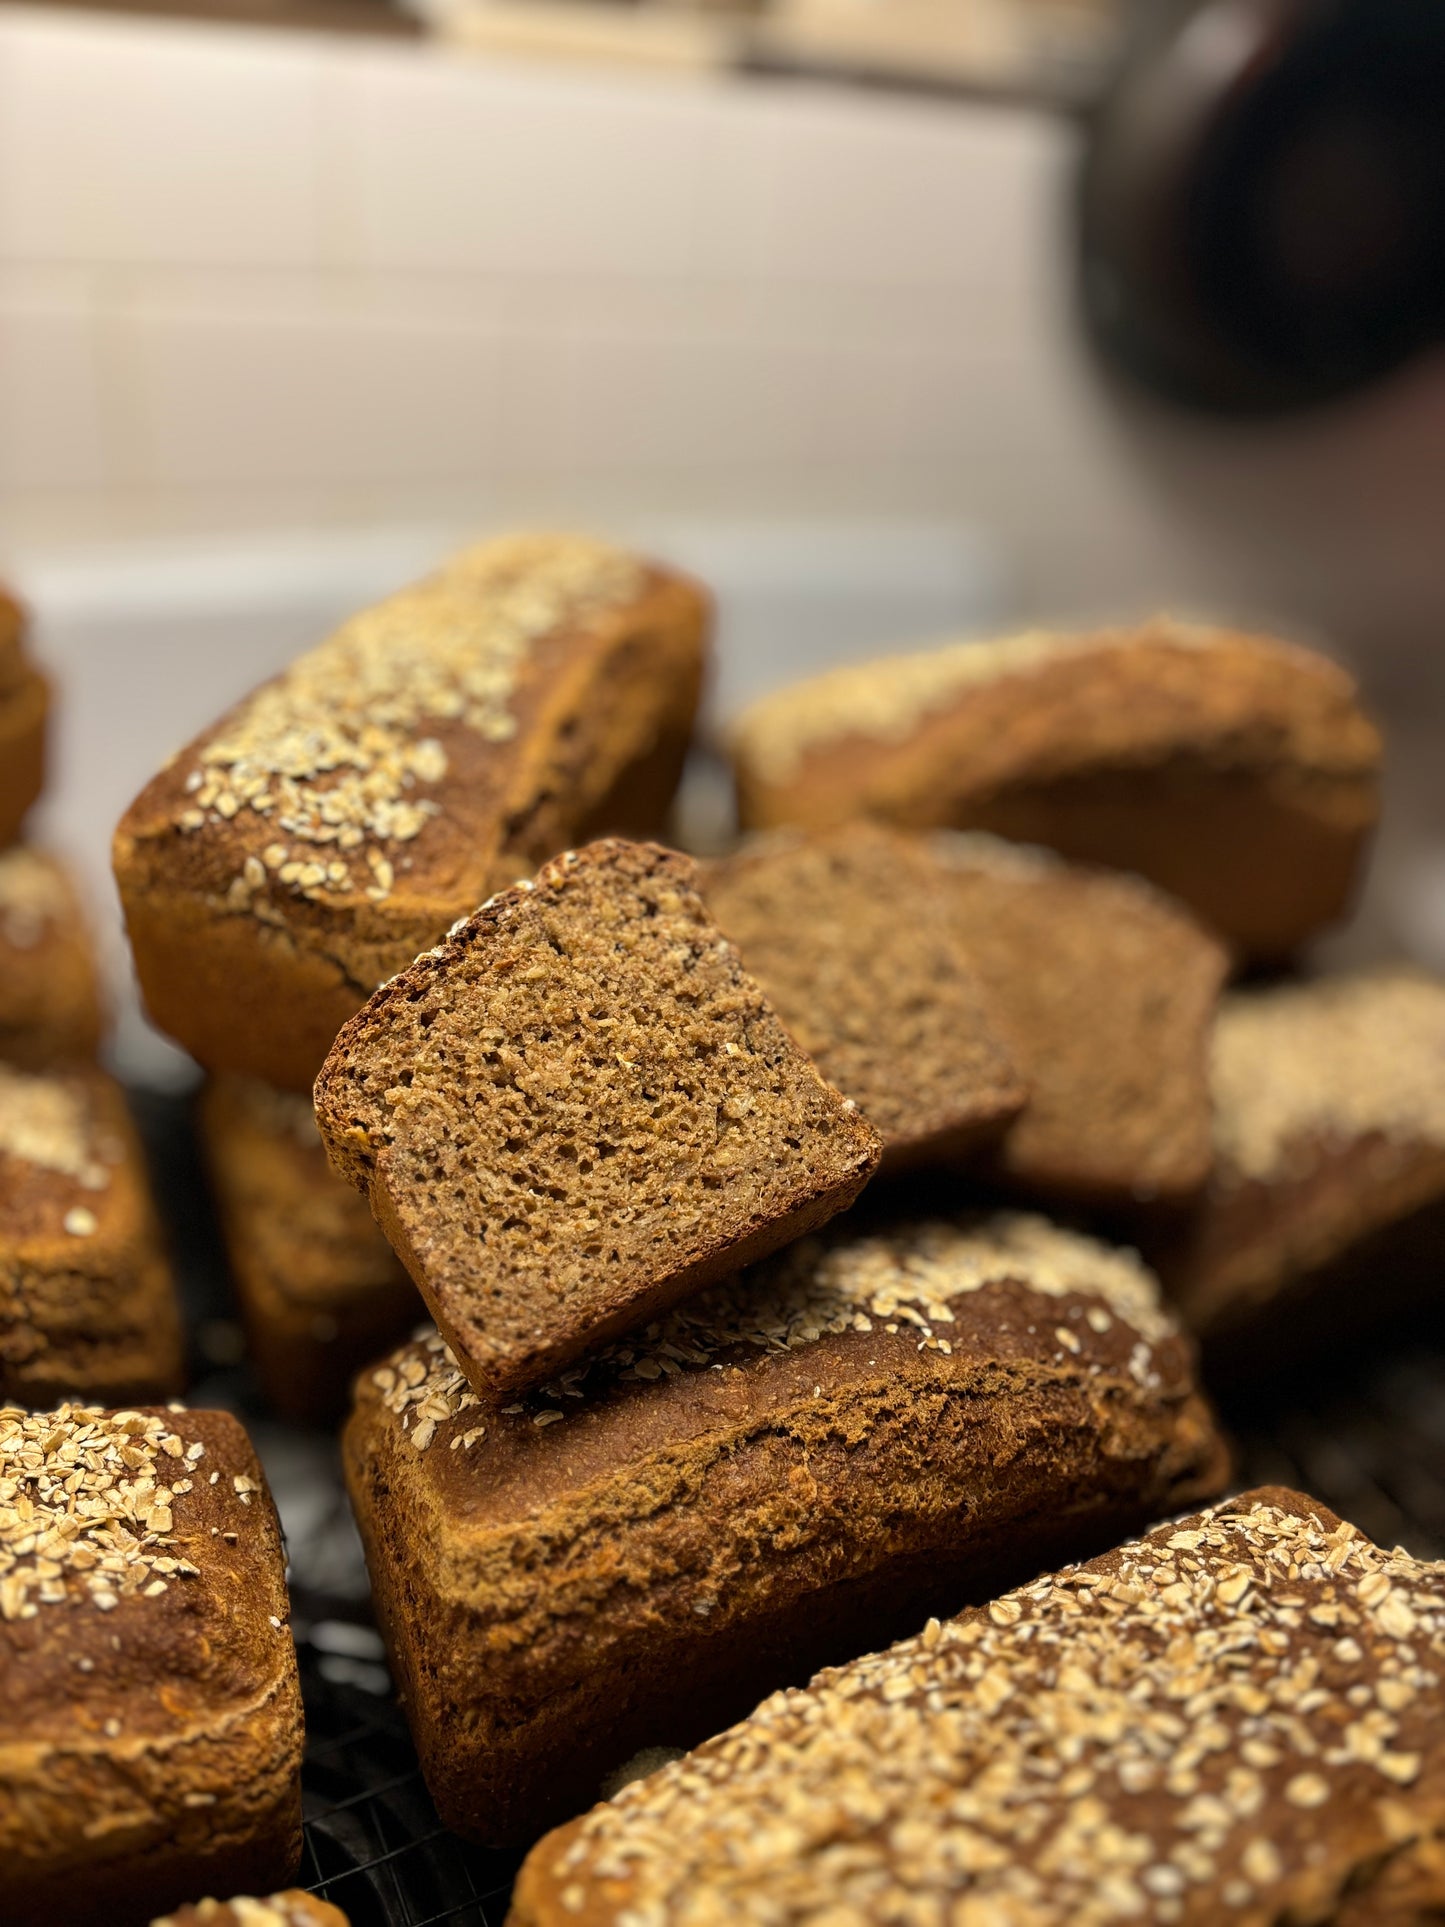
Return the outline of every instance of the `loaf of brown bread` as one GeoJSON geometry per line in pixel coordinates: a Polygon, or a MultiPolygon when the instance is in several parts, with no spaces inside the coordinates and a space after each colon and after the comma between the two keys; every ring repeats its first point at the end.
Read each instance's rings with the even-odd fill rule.
{"type": "Polygon", "coordinates": [[[31,1070],[94,1056],[100,1042],[104,1022],[94,947],[75,887],[65,868],[54,856],[17,844],[0,853],[0,1059],[31,1070]]]}
{"type": "Polygon", "coordinates": [[[502,893],[376,994],[340,1034],[314,1089],[318,1122],[333,1164],[361,1190],[477,1388],[504,1392],[539,1383],[583,1352],[813,1228],[851,1203],[880,1161],[880,1137],[797,1048],[698,896],[693,860],[657,846],[609,839],[556,859],[527,884],[502,893]]]}
{"type": "Polygon", "coordinates": [[[168,1408],[120,1412],[68,1405],[45,1413],[0,1407],[0,1862],[6,1927],[139,1927],[156,1913],[206,1889],[267,1891],[289,1880],[299,1860],[302,1716],[279,1527],[259,1463],[242,1428],[229,1414],[168,1408]]]}
{"type": "Polygon", "coordinates": [[[377,1606],[430,1790],[446,1823],[482,1840],[519,1840],[595,1797],[603,1778],[643,1747],[690,1744],[742,1714],[766,1691],[904,1631],[1058,1558],[1108,1542],[1185,1500],[1221,1489],[1225,1452],[1194,1379],[1192,1355],[1138,1261],[1030,1216],[1010,1214],[974,1221],[838,1223],[747,1274],[711,1289],[507,1407],[476,1398],[439,1338],[417,1342],[361,1381],[343,1452],[377,1606]]]}
{"type": "Polygon", "coordinates": [[[351,621],[195,739],[138,796],[117,829],[113,857],[141,986],[154,1020],[211,1070],[245,1073],[287,1089],[308,1090],[341,1024],[388,978],[490,894],[566,846],[605,829],[647,835],[662,827],[688,740],[704,664],[707,600],[694,584],[617,550],[577,538],[526,536],[486,544],[351,621]]]}
{"type": "Polygon", "coordinates": [[[1029,633],[985,644],[970,642],[833,671],[765,697],[739,717],[732,736],[741,819],[748,829],[791,823],[817,829],[866,814],[905,827],[982,829],[1144,875],[1180,897],[1250,957],[1281,957],[1345,910],[1376,813],[1380,743],[1349,674],[1319,655],[1275,640],[1157,619],[1140,627],[1076,635],[1029,633]]]}
{"type": "Polygon", "coordinates": [[[857,1103],[885,1140],[884,1169],[969,1156],[1019,1112],[1027,1094],[974,977],[959,952],[945,878],[924,842],[865,822],[813,836],[785,831],[754,839],[733,855],[703,866],[700,882],[707,905],[789,1030],[832,1084],[857,1103]]]}
{"type": "Polygon", "coordinates": [[[11,843],[19,834],[24,817],[44,786],[46,739],[50,696],[47,681],[32,666],[24,653],[25,617],[22,607],[0,587],[0,849],[11,843]]]}
{"type": "Polygon", "coordinates": [[[77,1066],[37,1076],[0,1065],[0,1395],[36,1406],[79,1395],[109,1402],[166,1395],[184,1382],[180,1312],[150,1195],[143,1157],[119,1086],[94,1067],[77,1066]]]}
{"type": "Polygon", "coordinates": [[[1221,945],[1178,904],[1135,877],[1067,863],[1049,853],[977,833],[934,837],[932,851],[945,870],[959,953],[984,989],[990,1011],[1030,1092],[1029,1103],[993,1156],[996,1169],[1010,1184],[1047,1196],[1106,1204],[1189,1195],[1205,1181],[1212,1155],[1208,1056],[1210,1031],[1228,959],[1221,945]]]}
{"type": "Polygon", "coordinates": [[[338,1908],[301,1889],[291,1889],[263,1898],[240,1896],[224,1902],[209,1897],[151,1922],[151,1927],[349,1927],[348,1917],[338,1908]]]}
{"type": "Polygon", "coordinates": [[[952,1927],[1218,1927],[1304,1927],[1424,1927],[1445,1911],[1445,1566],[1382,1551],[1311,1498],[1267,1487],[1159,1529],[1099,1559],[1052,1574],[764,1703],[749,1719],[540,1842],[522,1869],[511,1927],[715,1927],[724,1922],[947,1922],[952,1927]]]}
{"type": "Polygon", "coordinates": [[[1393,969],[1234,993],[1222,1005],[1213,1045],[1216,1159],[1209,1185],[1194,1210],[1149,1243],[1184,1319],[1212,1340],[1247,1339],[1260,1365],[1276,1365],[1311,1329],[1339,1335],[1343,1325],[1381,1319],[1423,1290],[1439,1293],[1441,1239],[1445,1234],[1445,985],[1416,971],[1393,969]]]}
{"type": "Polygon", "coordinates": [[[343,1412],[354,1372],[399,1342],[424,1316],[415,1288],[373,1220],[365,1201],[332,1170],[320,1141],[312,1106],[305,1098],[240,1077],[213,1079],[200,1099],[201,1132],[254,1366],[267,1397],[280,1413],[302,1423],[328,1423],[343,1412]]]}

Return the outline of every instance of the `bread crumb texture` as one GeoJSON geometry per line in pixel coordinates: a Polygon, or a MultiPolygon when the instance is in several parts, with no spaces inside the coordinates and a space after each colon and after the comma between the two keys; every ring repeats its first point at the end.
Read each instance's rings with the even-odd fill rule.
{"type": "Polygon", "coordinates": [[[173,819],[177,829],[191,834],[251,812],[271,833],[260,850],[247,855],[229,887],[228,905],[266,918],[273,894],[324,902],[355,893],[382,904],[393,891],[395,847],[413,841],[442,806],[428,793],[448,775],[448,757],[434,730],[445,725],[463,725],[487,743],[504,743],[517,733],[512,700],[527,653],[538,640],[636,597],[646,574],[634,558],[587,538],[528,534],[484,544],[453,559],[438,574],[358,615],[239,707],[219,733],[198,747],[173,819]]]}
{"type": "Polygon", "coordinates": [[[514,1919],[525,1927],[576,1919],[637,1927],[913,1921],[960,1927],[1103,1927],[1114,1922],[1350,1922],[1425,1920],[1445,1901],[1445,1744],[1441,1738],[1445,1567],[1376,1548],[1355,1529],[1299,1495],[1267,1488],[1163,1528],[1104,1557],[1045,1577],[906,1641],[766,1700],[750,1718],[541,1842],[523,1870],[514,1919]],[[1415,1904],[1397,1911],[1388,1903],[1397,1890],[1415,1904]]]}
{"type": "Polygon", "coordinates": [[[0,1065],[0,1155],[73,1180],[84,1190],[100,1192],[108,1187],[113,1169],[123,1161],[126,1149],[119,1139],[99,1128],[93,1114],[91,1091],[84,1080],[63,1075],[31,1075],[0,1065]]]}
{"type": "Polygon", "coordinates": [[[990,1126],[998,1128],[1022,1107],[1026,1091],[993,1024],[990,1009],[958,946],[944,875],[927,844],[864,821],[812,837],[788,829],[749,839],[736,854],[703,867],[702,887],[707,903],[791,1031],[831,1083],[858,1103],[894,1152],[938,1148],[947,1156],[951,1139],[967,1147],[990,1126]]]}
{"type": "MultiPolygon", "coordinates": [[[[845,1332],[902,1331],[915,1337],[917,1350],[950,1354],[956,1302],[991,1285],[1017,1282],[1048,1298],[1092,1297],[1089,1320],[1097,1332],[1116,1319],[1139,1336],[1129,1369],[1142,1385],[1153,1373],[1150,1346],[1177,1333],[1153,1276],[1131,1251],[1112,1248],[1029,1213],[1005,1212],[954,1222],[936,1220],[898,1224],[861,1237],[844,1230],[804,1238],[761,1265],[700,1293],[615,1343],[600,1347],[504,1413],[529,1415],[534,1426],[548,1426],[616,1385],[665,1379],[708,1368],[741,1350],[784,1355],[845,1332]]],[[[427,1332],[371,1374],[371,1381],[418,1451],[431,1445],[439,1425],[477,1407],[478,1422],[449,1436],[450,1449],[467,1448],[486,1435],[485,1413],[441,1337],[427,1332]]],[[[1076,1350],[1074,1334],[1064,1331],[1061,1343],[1076,1350]]]]}
{"type": "Polygon", "coordinates": [[[152,1921],[151,1927],[348,1927],[347,1916],[335,1906],[299,1889],[291,1889],[263,1898],[240,1896],[224,1901],[209,1897],[152,1921]]]}
{"type": "MultiPolygon", "coordinates": [[[[1032,630],[1001,638],[960,641],[835,669],[767,695],[739,714],[730,731],[731,746],[763,781],[780,784],[794,781],[810,751],[854,735],[893,745],[905,742],[928,716],[974,690],[1029,673],[1060,658],[1117,652],[1132,645],[1138,632],[1123,630],[1075,634],[1032,630]]],[[[1161,618],[1145,629],[1149,642],[1181,650],[1205,650],[1226,638],[1227,631],[1161,618]]],[[[1276,642],[1262,645],[1309,660],[1307,653],[1276,642]]]]}
{"type": "Polygon", "coordinates": [[[1342,1144],[1371,1135],[1445,1148],[1445,985],[1413,970],[1383,970],[1351,976],[1233,994],[1221,1006],[1212,1053],[1216,1153],[1223,1171],[1267,1184],[1288,1178],[1302,1158],[1306,1172],[1317,1163],[1321,1142],[1342,1144]]]}
{"type": "Polygon", "coordinates": [[[532,885],[503,893],[379,993],[343,1030],[316,1086],[317,1113],[332,1161],[364,1189],[443,1327],[470,1359],[548,1357],[564,1342],[577,1351],[597,1324],[687,1273],[697,1284],[770,1250],[849,1203],[881,1155],[879,1135],[824,1080],[791,1039],[702,906],[690,858],[613,838],[547,864],[532,885]]]}

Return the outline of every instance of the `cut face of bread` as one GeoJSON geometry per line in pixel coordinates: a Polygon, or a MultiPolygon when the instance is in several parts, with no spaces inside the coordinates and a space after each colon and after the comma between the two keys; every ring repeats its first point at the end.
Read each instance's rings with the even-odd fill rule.
{"type": "Polygon", "coordinates": [[[1187,1196],[1203,1185],[1212,1159],[1208,1057],[1210,1028],[1228,961],[1224,948],[1186,910],[1137,878],[1071,865],[1050,854],[980,834],[935,837],[932,850],[947,871],[959,953],[983,986],[992,1014],[1030,1091],[1030,1102],[995,1153],[996,1170],[1010,1183],[1045,1196],[1104,1203],[1130,1203],[1187,1196]]]}
{"type": "Polygon", "coordinates": [[[702,905],[691,860],[654,846],[607,840],[546,865],[533,883],[501,894],[377,994],[342,1031],[315,1087],[317,1118],[333,1164],[369,1195],[373,1210],[475,1384],[501,1392],[541,1381],[584,1350],[812,1228],[849,1204],[878,1164],[879,1135],[821,1076],[791,1038],[702,905]]]}
{"type": "Polygon", "coordinates": [[[1018,1212],[959,1219],[873,1221],[865,1209],[685,1302],[503,1408],[476,1396],[434,1333],[362,1376],[344,1445],[347,1477],[386,1636],[429,1788],[446,1823],[483,1841],[534,1840],[541,1827],[589,1805],[606,1777],[640,1749],[691,1744],[741,1717],[765,1693],[991,1594],[1044,1566],[1109,1543],[1181,1504],[1219,1491],[1228,1456],[1197,1386],[1192,1351],[1136,1258],[1018,1212]]]}
{"type": "Polygon", "coordinates": [[[117,827],[113,860],[140,983],[153,1019],[212,1072],[234,1072],[307,1093],[340,1026],[381,983],[493,892],[564,848],[605,831],[647,836],[661,829],[686,749],[704,666],[709,604],[695,584],[602,542],[539,533],[491,541],[451,559],[434,575],[356,616],[202,733],[144,788],[117,827]]]}
{"type": "Polygon", "coordinates": [[[990,1016],[984,994],[959,951],[944,873],[924,843],[861,821],[817,836],[780,831],[702,869],[701,886],[709,908],[789,1029],[831,1083],[854,1101],[885,1138],[885,1170],[917,1162],[965,1157],[1002,1129],[1024,1104],[1025,1088],[990,1016]]]}
{"type": "Polygon", "coordinates": [[[1381,739],[1361,708],[1353,678],[1323,656],[1274,640],[1160,618],[1136,628],[1081,634],[1030,633],[985,643],[966,642],[830,672],[763,698],[738,719],[731,733],[741,820],[750,829],[789,823],[817,829],[865,814],[904,827],[978,829],[1048,846],[1076,859],[1139,872],[1179,897],[1248,956],[1278,959],[1344,911],[1377,811],[1381,739]]]}
{"type": "Polygon", "coordinates": [[[1417,971],[1389,969],[1234,993],[1221,1006],[1212,1052],[1216,1158],[1209,1185],[1193,1210],[1149,1244],[1187,1322],[1221,1345],[1232,1339],[1230,1364],[1270,1369],[1299,1348],[1305,1330],[1335,1338],[1393,1314],[1424,1291],[1438,1291],[1440,1239],[1445,1232],[1445,985],[1417,971]]]}
{"type": "Polygon", "coordinates": [[[1445,1757],[1440,1680],[1445,1664],[1445,1567],[1380,1549],[1313,1500],[1281,1488],[1263,1488],[1169,1524],[1098,1559],[1051,1574],[763,1703],[750,1718],[541,1841],[523,1866],[511,1917],[516,1927],[622,1927],[623,1923],[938,1921],[969,1927],[1115,1927],[1119,1924],[1331,1922],[1331,1927],[1422,1927],[1445,1907],[1445,1757]]]}

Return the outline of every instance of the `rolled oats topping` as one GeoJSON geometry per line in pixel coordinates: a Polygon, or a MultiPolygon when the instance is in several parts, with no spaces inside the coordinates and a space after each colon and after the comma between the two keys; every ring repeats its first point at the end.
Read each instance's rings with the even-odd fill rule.
{"type": "MultiPolygon", "coordinates": [[[[1059,658],[1101,653],[1132,641],[1130,632],[1061,633],[1032,630],[1000,638],[962,641],[836,669],[760,698],[737,718],[730,732],[732,745],[764,780],[777,784],[792,781],[809,752],[855,734],[889,744],[905,742],[931,712],[947,705],[966,692],[1026,673],[1059,658]]],[[[1216,642],[1220,631],[1170,620],[1150,626],[1146,639],[1167,646],[1196,649],[1216,642]]]]}
{"type": "MultiPolygon", "coordinates": [[[[434,1437],[438,1425],[481,1403],[462,1373],[452,1352],[437,1332],[427,1329],[419,1333],[412,1346],[372,1372],[371,1381],[381,1393],[385,1408],[400,1418],[402,1429],[416,1450],[425,1450],[434,1437]]],[[[462,1439],[460,1435],[452,1440],[453,1445],[470,1444],[483,1435],[484,1427],[478,1425],[462,1439]]]]}
{"type": "Polygon", "coordinates": [[[85,1190],[102,1191],[108,1186],[113,1168],[123,1160],[124,1148],[112,1135],[97,1127],[85,1082],[63,1075],[31,1075],[0,1065],[0,1152],[18,1161],[71,1178],[85,1190]]]}
{"type": "Polygon", "coordinates": [[[80,1604],[107,1612],[133,1594],[156,1598],[174,1584],[195,1577],[198,1569],[175,1550],[174,1509],[188,1491],[206,1450],[202,1441],[187,1445],[160,1415],[65,1404],[56,1411],[32,1413],[13,1407],[0,1407],[0,1620],[33,1619],[42,1607],[80,1604]]]}
{"type": "MultiPolygon", "coordinates": [[[[745,1347],[781,1355],[845,1332],[906,1332],[919,1349],[951,1354],[957,1301],[992,1284],[1014,1281],[1050,1298],[1092,1297],[1084,1322],[1097,1334],[1118,1321],[1137,1335],[1129,1370],[1142,1384],[1152,1370],[1151,1344],[1175,1333],[1153,1276],[1130,1250],[1114,1249],[1030,1213],[1002,1212],[973,1220],[913,1222],[844,1241],[818,1236],[802,1239],[772,1260],[688,1299],[660,1319],[591,1353],[525,1400],[503,1408],[504,1415],[530,1414],[533,1425],[546,1426],[612,1383],[653,1381],[711,1367],[720,1354],[745,1347]]],[[[372,1375],[389,1409],[403,1416],[419,1449],[430,1442],[436,1426],[475,1399],[441,1338],[434,1333],[372,1375]]],[[[1051,1331],[1061,1359],[1082,1349],[1079,1335],[1060,1325],[1051,1331]]]]}
{"type": "Polygon", "coordinates": [[[1112,1922],[1211,1920],[1251,1907],[1250,1919],[1285,1919],[1291,1876],[1318,1881],[1330,1855],[1331,1817],[1375,1820],[1381,1849],[1420,1830],[1407,1802],[1439,1722],[1445,1654],[1445,1567],[1377,1549],[1352,1527],[1247,1496],[1134,1542],[1109,1559],[1064,1569],[879,1654],[824,1674],[808,1689],[779,1692],[733,1730],[621,1792],[543,1852],[566,1910],[582,1910],[592,1881],[628,1882],[617,1920],[638,1927],[721,1927],[721,1923],[935,1921],[957,1927],[1112,1927],[1112,1922]]]}
{"type": "Polygon", "coordinates": [[[1215,1030],[1211,1077],[1215,1101],[1215,1145],[1221,1164],[1241,1176],[1267,1182],[1287,1175],[1300,1152],[1321,1138],[1347,1142],[1372,1133],[1445,1147],[1445,984],[1411,970],[1391,969],[1235,994],[1223,1002],[1215,1030]]]}
{"type": "Polygon", "coordinates": [[[184,833],[241,817],[261,819],[265,830],[229,886],[231,907],[260,914],[278,892],[315,900],[357,894],[382,903],[394,889],[400,853],[441,809],[432,791],[447,776],[448,759],[437,729],[456,724],[497,745],[514,737],[518,723],[511,705],[524,659],[537,640],[635,597],[642,580],[641,565],[615,549],[583,538],[523,536],[485,544],[454,559],[435,576],[358,615],[246,701],[223,731],[197,753],[175,821],[184,833]]]}

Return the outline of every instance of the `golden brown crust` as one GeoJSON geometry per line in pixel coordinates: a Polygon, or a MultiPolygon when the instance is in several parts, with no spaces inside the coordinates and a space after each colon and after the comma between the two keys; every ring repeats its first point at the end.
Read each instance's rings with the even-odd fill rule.
{"type": "Polygon", "coordinates": [[[1216,1162],[1207,1189],[1187,1216],[1145,1230],[1162,1275],[1187,1322],[1200,1333],[1265,1367],[1300,1340],[1299,1312],[1306,1303],[1326,1334],[1388,1317],[1439,1277],[1435,1242],[1445,1204],[1445,985],[1418,972],[1396,968],[1235,993],[1222,1004],[1213,1044],[1216,1162]]]}
{"type": "Polygon", "coordinates": [[[1445,1751],[1439,1718],[1445,1643],[1445,1567],[1382,1551],[1312,1499],[1267,1487],[1155,1530],[1144,1540],[1032,1584],[762,1705],[752,1718],[541,1841],[522,1868],[511,1927],[662,1927],[740,1920],[943,1920],[1053,1927],[1108,1927],[1133,1919],[1173,1927],[1319,1922],[1320,1927],[1425,1927],[1445,1906],[1445,1751]]]}
{"type": "Polygon", "coordinates": [[[26,669],[23,646],[28,620],[24,608],[4,586],[0,584],[0,696],[8,694],[22,677],[26,669]]]}
{"type": "Polygon", "coordinates": [[[399,1342],[424,1314],[414,1287],[379,1231],[363,1199],[330,1169],[308,1100],[236,1077],[210,1081],[199,1104],[201,1130],[253,1359],[264,1390],[280,1412],[301,1422],[322,1423],[341,1416],[354,1372],[399,1342]]]}
{"type": "Polygon", "coordinates": [[[700,688],[708,622],[707,599],[693,583],[597,545],[539,536],[490,546],[359,617],[196,739],[135,799],[116,832],[114,862],[141,984],[153,1017],[211,1070],[240,1072],[295,1091],[308,1089],[336,1033],[376,987],[492,893],[607,817],[611,828],[654,831],[672,794],[700,688]]]}
{"type": "Polygon", "coordinates": [[[241,1427],[227,1414],[155,1408],[127,1415],[64,1407],[33,1419],[11,1410],[0,1420],[0,1750],[0,1860],[6,1874],[6,1918],[20,1927],[126,1927],[208,1888],[270,1890],[293,1874],[300,1852],[299,1774],[302,1719],[279,1528],[259,1464],[241,1427]],[[95,1509],[79,1532],[61,1532],[51,1577],[38,1570],[47,1554],[5,1518],[26,1502],[43,1536],[79,1494],[95,1509]]]}
{"type": "Polygon", "coordinates": [[[316,1116],[334,1166],[368,1194],[375,1215],[477,1387],[502,1393],[536,1384],[583,1352],[812,1229],[851,1204],[877,1166],[883,1143],[869,1123],[823,1079],[787,1033],[701,903],[692,860],[657,846],[606,839],[544,865],[534,882],[502,893],[374,996],[340,1034],[315,1087],[316,1116]]]}
{"type": "Polygon", "coordinates": [[[1161,619],[1140,628],[1080,637],[1025,637],[845,670],[764,699],[740,719],[733,734],[740,812],[746,828],[790,822],[817,828],[864,813],[906,827],[978,828],[1053,847],[1071,857],[1139,871],[1179,896],[1249,955],[1280,957],[1344,910],[1377,811],[1380,743],[1348,674],[1320,656],[1261,637],[1194,629],[1161,619]]]}
{"type": "Polygon", "coordinates": [[[948,899],[948,878],[924,842],[861,821],[811,836],[785,831],[752,840],[735,854],[702,867],[701,886],[709,907],[786,1025],[829,1082],[853,1099],[885,1138],[884,1172],[919,1163],[965,1159],[1000,1133],[1026,1102],[1026,1088],[1008,1053],[980,985],[960,956],[948,899]]]}
{"type": "Polygon", "coordinates": [[[0,849],[17,839],[26,814],[42,790],[45,781],[47,728],[50,702],[50,685],[38,671],[24,667],[11,688],[0,691],[0,849]]]}
{"type": "Polygon", "coordinates": [[[92,938],[71,876],[56,857],[18,844],[0,854],[0,1058],[30,1070],[70,1060],[93,1058],[105,1025],[92,938]]]}
{"type": "Polygon", "coordinates": [[[1004,1040],[1032,1095],[992,1159],[1000,1177],[1032,1193],[1104,1203],[1189,1196],[1205,1182],[1213,1158],[1208,1058],[1211,1024],[1229,960],[1221,944],[1180,906],[1137,878],[1068,864],[1048,853],[974,834],[934,838],[933,850],[946,871],[958,946],[982,986],[1004,1040]]]}
{"type": "Polygon", "coordinates": [[[1185,1497],[1219,1490],[1225,1452],[1193,1380],[1191,1351],[1159,1313],[1152,1280],[1124,1257],[1030,1219],[1002,1218],[976,1228],[922,1225],[804,1242],[744,1279],[716,1289],[505,1410],[474,1396],[438,1341],[410,1348],[360,1382],[344,1455],[376,1598],[430,1788],[447,1823],[481,1839],[524,1839],[544,1821],[586,1803],[608,1772],[641,1747],[689,1743],[743,1712],[763,1691],[914,1624],[941,1602],[973,1597],[1065,1548],[1095,1546],[1185,1497]]]}
{"type": "Polygon", "coordinates": [[[208,1898],[151,1922],[149,1927],[349,1927],[348,1918],[339,1908],[303,1890],[294,1888],[262,1898],[240,1897],[224,1902],[208,1898]]]}
{"type": "Polygon", "coordinates": [[[71,1396],[114,1402],[175,1392],[185,1379],[179,1305],[149,1190],[142,1151],[119,1087],[96,1067],[78,1066],[36,1076],[0,1066],[0,1393],[38,1407],[71,1396]]]}

